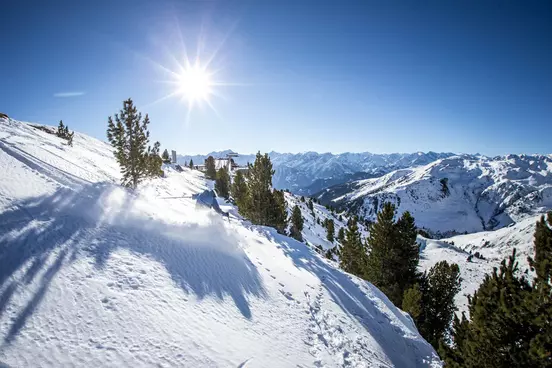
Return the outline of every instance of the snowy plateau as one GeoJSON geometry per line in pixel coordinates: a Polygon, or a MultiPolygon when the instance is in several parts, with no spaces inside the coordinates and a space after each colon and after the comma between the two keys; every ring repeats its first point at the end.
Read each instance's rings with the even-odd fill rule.
{"type": "MultiPolygon", "coordinates": [[[[308,246],[276,233],[273,229],[252,225],[239,217],[233,207],[221,201],[221,206],[232,214],[228,220],[210,211],[196,209],[191,196],[213,185],[197,171],[177,172],[165,166],[166,177],[147,181],[134,193],[119,187],[119,172],[110,145],[76,131],[72,147],[46,130],[50,128],[0,118],[0,362],[7,367],[402,367],[440,367],[441,363],[433,348],[421,337],[409,316],[397,308],[371,284],[339,270],[336,263],[325,259],[308,246]]],[[[449,250],[461,255],[470,247],[482,246],[476,240],[465,238],[460,248],[448,248],[440,241],[428,241],[423,251],[436,257],[446,257],[449,250]]],[[[306,219],[305,237],[309,243],[325,246],[323,228],[306,219]]],[[[315,211],[330,216],[323,207],[317,205],[315,211]]],[[[292,195],[286,195],[290,204],[299,199],[292,195]]]]}

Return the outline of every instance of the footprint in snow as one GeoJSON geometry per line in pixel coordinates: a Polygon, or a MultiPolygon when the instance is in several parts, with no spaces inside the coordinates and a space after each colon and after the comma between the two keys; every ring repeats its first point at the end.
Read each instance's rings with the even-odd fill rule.
{"type": "Polygon", "coordinates": [[[281,289],[279,289],[280,293],[289,300],[295,300],[290,292],[287,292],[281,289]]]}

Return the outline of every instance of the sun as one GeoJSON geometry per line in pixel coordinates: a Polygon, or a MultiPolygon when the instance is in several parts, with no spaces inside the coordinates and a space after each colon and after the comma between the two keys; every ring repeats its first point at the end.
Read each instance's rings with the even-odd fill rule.
{"type": "Polygon", "coordinates": [[[191,103],[204,101],[208,102],[210,97],[213,92],[213,83],[211,79],[212,75],[204,68],[197,64],[193,65],[189,65],[180,72],[178,76],[178,94],[191,103]]]}

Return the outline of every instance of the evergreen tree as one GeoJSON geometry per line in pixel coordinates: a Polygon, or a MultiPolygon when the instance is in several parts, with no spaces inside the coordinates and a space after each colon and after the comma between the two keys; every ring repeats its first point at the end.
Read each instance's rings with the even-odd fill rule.
{"type": "Polygon", "coordinates": [[[62,121],[63,120],[60,120],[56,134],[59,137],[64,138],[65,134],[65,127],[62,121]]]}
{"type": "Polygon", "coordinates": [[[245,212],[247,203],[247,185],[243,173],[240,169],[239,171],[237,171],[232,184],[231,189],[231,193],[240,213],[244,216],[247,214],[245,212]]]}
{"type": "Polygon", "coordinates": [[[333,219],[330,219],[326,221],[327,236],[327,240],[333,243],[334,240],[335,228],[333,219]]]}
{"type": "Polygon", "coordinates": [[[343,220],[342,215],[339,215],[338,221],[339,220],[341,223],[343,220]]]}
{"type": "Polygon", "coordinates": [[[341,226],[338,232],[338,240],[340,244],[344,244],[343,243],[345,239],[345,228],[341,226]]]}
{"type": "Polygon", "coordinates": [[[189,166],[190,169],[193,169],[194,168],[194,164],[192,159],[190,159],[189,166]]]}
{"type": "Polygon", "coordinates": [[[108,125],[107,136],[110,143],[115,149],[114,155],[120,166],[122,177],[122,185],[135,189],[140,182],[148,176],[148,170],[149,156],[147,146],[149,139],[149,135],[148,126],[150,122],[147,113],[144,119],[138,111],[130,98],[124,102],[123,108],[119,114],[115,114],[115,123],[111,117],[108,118],[108,125]]]}
{"type": "Polygon", "coordinates": [[[309,198],[309,200],[307,204],[308,207],[311,212],[313,212],[314,211],[313,200],[312,198],[309,198]]]}
{"type": "Polygon", "coordinates": [[[394,221],[395,210],[395,206],[387,202],[382,209],[377,215],[377,221],[371,227],[368,242],[369,254],[367,260],[367,264],[365,278],[386,294],[386,295],[394,304],[398,306],[402,305],[402,298],[404,291],[400,289],[399,280],[403,270],[395,268],[398,266],[399,256],[397,246],[397,233],[394,221]]]}
{"type": "Polygon", "coordinates": [[[402,274],[397,276],[400,289],[402,293],[417,281],[419,275],[418,271],[419,259],[419,246],[416,240],[417,238],[417,230],[413,216],[407,211],[405,211],[396,223],[395,227],[397,236],[395,245],[396,249],[397,258],[402,274]]]}
{"type": "Polygon", "coordinates": [[[155,177],[162,176],[163,172],[161,168],[163,163],[162,159],[159,155],[160,149],[160,144],[157,140],[151,150],[148,146],[148,155],[147,170],[148,176],[155,177]]]}
{"type": "Polygon", "coordinates": [[[167,149],[165,149],[162,154],[162,159],[163,163],[168,164],[172,163],[167,149]]]}
{"type": "Polygon", "coordinates": [[[456,295],[460,290],[461,286],[460,270],[457,264],[448,264],[447,261],[441,261],[432,267],[427,274],[424,274],[420,279],[422,299],[422,313],[415,321],[420,332],[425,339],[438,349],[440,341],[449,339],[450,334],[450,328],[456,309],[454,299],[456,295]]]}
{"type": "Polygon", "coordinates": [[[533,290],[528,301],[529,307],[534,317],[533,323],[540,332],[530,341],[530,353],[533,360],[541,362],[547,362],[548,366],[552,366],[552,289],[551,285],[552,273],[552,231],[550,227],[552,226],[552,212],[548,212],[546,220],[544,216],[537,222],[534,236],[535,254],[534,258],[528,259],[531,268],[535,273],[535,277],[533,283],[533,290]]]}
{"type": "Polygon", "coordinates": [[[371,225],[368,241],[369,254],[367,260],[365,278],[383,291],[396,306],[402,306],[402,299],[405,291],[416,283],[419,275],[417,271],[419,259],[419,248],[415,238],[417,234],[414,219],[409,212],[405,212],[398,221],[394,223],[395,207],[392,203],[385,203],[382,209],[377,216],[377,221],[371,225]]]}
{"type": "Polygon", "coordinates": [[[345,271],[360,277],[364,276],[366,261],[366,250],[364,245],[362,242],[360,233],[358,228],[357,221],[353,220],[350,221],[345,235],[345,239],[341,248],[340,267],[345,271]]]}
{"type": "Polygon", "coordinates": [[[287,214],[285,196],[283,190],[273,190],[270,197],[270,211],[268,225],[274,227],[279,233],[284,234],[286,225],[287,218],[287,214]]]}
{"type": "Polygon", "coordinates": [[[403,298],[402,304],[402,308],[405,312],[409,313],[412,318],[418,327],[419,323],[419,319],[422,314],[422,293],[420,289],[419,284],[415,284],[405,291],[403,298]]]}
{"type": "Polygon", "coordinates": [[[525,278],[517,275],[518,264],[515,258],[515,250],[507,262],[503,259],[499,271],[495,268],[491,275],[487,275],[477,291],[469,299],[470,322],[463,316],[461,321],[455,318],[454,329],[454,347],[441,344],[441,353],[447,364],[453,367],[542,367],[547,366],[531,359],[529,354],[530,342],[537,332],[532,324],[531,314],[527,308],[526,301],[531,291],[531,287],[525,278]]]}
{"type": "Polygon", "coordinates": [[[216,175],[215,185],[215,189],[218,195],[227,199],[229,198],[230,186],[230,177],[226,169],[221,167],[217,172],[216,175]]]}
{"type": "Polygon", "coordinates": [[[290,236],[295,239],[299,241],[303,241],[302,235],[303,225],[304,227],[304,222],[300,208],[298,205],[295,205],[293,209],[291,217],[291,221],[290,236]]]}
{"type": "Polygon", "coordinates": [[[212,156],[209,156],[205,161],[205,177],[208,179],[215,180],[216,178],[216,173],[217,175],[215,160],[212,156]]]}
{"type": "Polygon", "coordinates": [[[254,164],[249,164],[247,173],[248,197],[246,208],[247,217],[255,224],[264,225],[269,225],[269,218],[272,193],[271,191],[273,170],[271,161],[268,154],[261,155],[258,151],[254,164]]]}
{"type": "Polygon", "coordinates": [[[456,317],[453,326],[454,345],[441,344],[440,353],[449,367],[552,367],[551,329],[552,325],[550,283],[552,259],[552,216],[549,212],[546,222],[544,216],[537,224],[535,232],[535,258],[529,258],[530,265],[535,272],[535,277],[531,285],[524,276],[519,274],[515,248],[507,263],[504,259],[498,271],[495,267],[492,274],[487,276],[473,296],[469,298],[470,321],[463,315],[461,320],[456,317]]]}

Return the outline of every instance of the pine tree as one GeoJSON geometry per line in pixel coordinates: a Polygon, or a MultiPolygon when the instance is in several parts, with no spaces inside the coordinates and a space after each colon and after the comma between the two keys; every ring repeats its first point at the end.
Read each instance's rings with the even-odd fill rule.
{"type": "Polygon", "coordinates": [[[309,198],[309,200],[307,204],[308,207],[311,212],[315,211],[314,210],[313,199],[311,198],[309,198]]]}
{"type": "Polygon", "coordinates": [[[354,220],[350,221],[345,235],[345,239],[342,245],[340,261],[340,267],[345,271],[360,277],[364,276],[366,264],[366,250],[364,245],[362,242],[360,233],[358,227],[357,221],[354,220]]]}
{"type": "Polygon", "coordinates": [[[365,278],[383,291],[392,302],[398,306],[402,305],[402,299],[405,291],[415,284],[419,275],[417,269],[419,261],[419,248],[415,238],[417,234],[414,219],[409,212],[405,212],[398,221],[394,223],[395,207],[392,203],[385,203],[382,209],[377,215],[377,221],[371,225],[368,241],[369,254],[367,260],[365,278]]]}
{"type": "Polygon", "coordinates": [[[279,233],[284,234],[286,225],[287,218],[287,214],[285,196],[283,191],[279,190],[273,190],[272,194],[270,198],[270,213],[269,218],[268,225],[274,227],[279,233]]]}
{"type": "Polygon", "coordinates": [[[59,137],[64,138],[65,136],[65,127],[62,121],[63,120],[60,120],[56,134],[59,137]]]}
{"type": "Polygon", "coordinates": [[[239,213],[244,216],[246,215],[246,211],[247,201],[247,185],[243,173],[240,169],[239,171],[237,171],[232,184],[231,189],[231,193],[234,200],[238,208],[239,213]]]}
{"type": "Polygon", "coordinates": [[[464,315],[461,322],[454,321],[454,347],[441,344],[441,352],[448,365],[459,367],[542,367],[546,366],[532,360],[529,353],[530,343],[536,332],[532,323],[531,314],[527,307],[526,301],[531,291],[531,286],[524,277],[517,275],[518,266],[515,249],[507,262],[503,259],[499,271],[495,268],[491,275],[487,275],[477,291],[469,299],[470,322],[466,320],[464,315]]]}
{"type": "Polygon", "coordinates": [[[229,198],[230,186],[230,177],[226,169],[221,167],[217,172],[216,176],[215,185],[215,189],[218,195],[227,199],[229,198]]]}
{"type": "Polygon", "coordinates": [[[450,264],[446,261],[441,261],[432,267],[427,274],[420,277],[420,286],[422,297],[422,313],[416,321],[417,326],[423,337],[437,349],[441,340],[448,339],[450,335],[450,328],[456,309],[454,298],[461,288],[460,270],[457,264],[450,264]]]}
{"type": "Polygon", "coordinates": [[[156,177],[163,176],[163,171],[161,168],[163,163],[162,159],[159,155],[160,149],[160,144],[157,140],[152,148],[148,147],[147,170],[148,176],[152,177],[156,177]]]}
{"type": "Polygon", "coordinates": [[[208,179],[215,180],[216,178],[216,173],[217,175],[215,160],[212,156],[209,156],[205,161],[205,177],[208,179]]]}
{"type": "Polygon", "coordinates": [[[404,292],[399,285],[399,277],[398,273],[402,273],[402,269],[396,269],[398,258],[398,250],[396,246],[397,240],[397,231],[393,220],[395,213],[395,206],[387,202],[382,209],[377,215],[377,221],[371,226],[368,243],[369,254],[367,260],[367,264],[365,278],[381,290],[394,304],[398,306],[402,305],[402,297],[404,292]]]}
{"type": "Polygon", "coordinates": [[[168,164],[172,163],[167,149],[165,149],[162,154],[162,159],[163,163],[168,164]]]}
{"type": "Polygon", "coordinates": [[[537,222],[534,236],[535,254],[534,258],[528,258],[531,269],[535,271],[535,277],[533,283],[533,290],[527,302],[534,318],[533,323],[540,332],[530,341],[530,352],[531,358],[535,361],[541,362],[543,367],[545,362],[549,368],[552,366],[552,289],[551,285],[552,273],[552,229],[552,212],[548,212],[546,220],[544,216],[537,222]]]}
{"type": "Polygon", "coordinates": [[[246,209],[247,216],[253,224],[265,225],[269,225],[269,220],[270,206],[272,194],[271,190],[272,182],[272,176],[274,172],[270,158],[266,152],[263,156],[258,151],[254,164],[249,164],[247,173],[248,197],[246,209]]]}
{"type": "Polygon", "coordinates": [[[422,293],[420,290],[419,284],[415,284],[405,291],[403,298],[402,304],[402,308],[405,312],[409,313],[412,318],[418,327],[419,319],[422,314],[422,293]]]}
{"type": "Polygon", "coordinates": [[[532,284],[527,281],[523,274],[519,274],[515,248],[508,261],[503,260],[499,269],[494,269],[492,274],[487,276],[474,295],[469,298],[470,321],[464,315],[461,320],[456,317],[453,326],[454,345],[441,344],[440,352],[447,365],[454,368],[467,367],[552,367],[551,329],[552,325],[550,283],[552,259],[552,216],[549,212],[546,222],[544,217],[537,223],[535,234],[535,258],[529,258],[530,265],[536,274],[532,284]]]}
{"type": "Polygon", "coordinates": [[[333,219],[330,219],[326,221],[327,236],[327,240],[333,243],[334,239],[335,230],[334,223],[333,219]]]}
{"type": "Polygon", "coordinates": [[[190,169],[193,169],[194,168],[194,164],[192,159],[190,159],[189,166],[190,169]]]}
{"type": "Polygon", "coordinates": [[[303,241],[302,232],[304,224],[304,222],[300,208],[298,205],[295,205],[293,209],[291,217],[291,221],[290,236],[295,239],[299,241],[303,241]]]}
{"type": "Polygon", "coordinates": [[[140,182],[148,176],[149,153],[148,155],[147,145],[149,141],[149,135],[148,126],[150,121],[147,114],[142,120],[142,114],[138,112],[131,99],[127,99],[124,103],[123,109],[117,114],[115,114],[115,123],[111,117],[108,118],[108,125],[107,136],[110,143],[115,149],[114,155],[121,169],[122,179],[122,185],[135,189],[140,182]]]}
{"type": "Polygon", "coordinates": [[[338,239],[339,243],[343,244],[343,243],[345,239],[345,228],[341,226],[338,232],[338,239]]]}
{"type": "Polygon", "coordinates": [[[396,223],[395,227],[397,236],[395,246],[397,249],[397,262],[399,262],[400,268],[402,275],[398,275],[398,283],[402,293],[417,281],[419,275],[418,271],[419,259],[419,246],[416,240],[417,238],[417,230],[413,216],[407,211],[405,211],[396,223]]]}
{"type": "Polygon", "coordinates": [[[338,220],[338,221],[342,222],[343,220],[342,215],[339,215],[338,220]]]}

